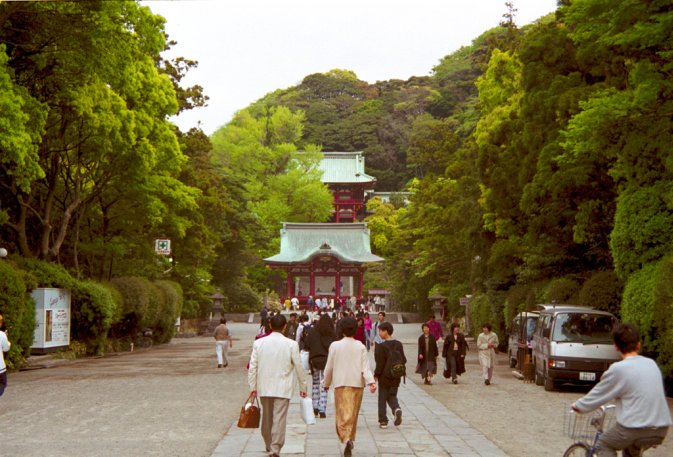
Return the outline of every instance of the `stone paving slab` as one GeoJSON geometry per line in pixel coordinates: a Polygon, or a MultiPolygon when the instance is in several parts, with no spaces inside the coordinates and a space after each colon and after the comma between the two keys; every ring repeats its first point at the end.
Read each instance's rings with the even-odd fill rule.
{"type": "MultiPolygon", "coordinates": [[[[357,433],[353,455],[367,457],[508,457],[505,453],[486,437],[426,393],[410,379],[399,387],[398,397],[403,413],[402,426],[394,427],[391,412],[388,429],[378,429],[377,403],[378,393],[370,394],[366,389],[358,422],[357,433]]],[[[300,417],[298,394],[290,403],[286,440],[281,457],[330,457],[342,455],[342,447],[336,435],[333,402],[328,400],[327,419],[317,419],[314,425],[305,425],[300,417]]],[[[211,457],[267,457],[259,429],[239,429],[234,422],[213,453],[211,457]]]]}

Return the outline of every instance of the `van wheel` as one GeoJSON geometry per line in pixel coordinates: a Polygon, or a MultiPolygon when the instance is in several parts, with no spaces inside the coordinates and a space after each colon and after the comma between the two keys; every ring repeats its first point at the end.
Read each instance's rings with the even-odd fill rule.
{"type": "Polygon", "coordinates": [[[512,358],[511,351],[508,351],[509,361],[509,367],[511,368],[515,368],[517,364],[517,360],[516,358],[512,358]]]}
{"type": "Polygon", "coordinates": [[[544,387],[545,391],[554,391],[555,389],[555,385],[553,379],[548,376],[548,373],[545,373],[544,380],[544,387]]]}
{"type": "Polygon", "coordinates": [[[537,386],[541,386],[544,384],[544,380],[543,378],[537,369],[536,363],[535,366],[535,373],[534,375],[535,383],[537,386]]]}

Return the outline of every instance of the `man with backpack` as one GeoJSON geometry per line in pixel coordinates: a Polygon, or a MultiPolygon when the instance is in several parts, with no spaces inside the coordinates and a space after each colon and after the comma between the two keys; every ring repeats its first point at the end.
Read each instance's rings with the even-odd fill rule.
{"type": "Polygon", "coordinates": [[[401,379],[406,375],[406,360],[402,343],[396,340],[392,339],[393,329],[393,325],[388,322],[381,322],[378,326],[378,331],[382,342],[375,345],[375,358],[376,366],[374,375],[378,382],[379,386],[378,407],[379,427],[383,429],[387,428],[388,424],[388,418],[386,412],[386,404],[391,408],[394,418],[394,425],[399,426],[402,421],[402,412],[397,398],[397,394],[401,379]]]}

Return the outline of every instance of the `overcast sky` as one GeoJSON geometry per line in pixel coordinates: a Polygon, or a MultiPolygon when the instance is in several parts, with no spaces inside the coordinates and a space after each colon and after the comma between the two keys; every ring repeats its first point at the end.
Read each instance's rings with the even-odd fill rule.
{"type": "MultiPolygon", "coordinates": [[[[184,131],[200,123],[203,130],[209,134],[228,122],[233,114],[271,91],[296,85],[307,75],[337,68],[353,70],[360,79],[373,83],[380,80],[397,79],[428,75],[441,58],[466,45],[485,31],[497,25],[506,11],[504,0],[177,0],[154,0],[141,2],[167,19],[166,32],[178,43],[166,57],[180,56],[199,61],[198,68],[192,69],[184,80],[186,85],[200,84],[210,99],[207,107],[194,109],[172,119],[184,131]]],[[[516,21],[519,26],[532,22],[556,9],[556,0],[512,0],[517,8],[516,21]]]]}

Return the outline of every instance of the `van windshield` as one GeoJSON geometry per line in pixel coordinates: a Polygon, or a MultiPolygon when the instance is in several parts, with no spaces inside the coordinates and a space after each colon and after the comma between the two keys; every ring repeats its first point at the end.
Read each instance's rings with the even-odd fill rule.
{"type": "Polygon", "coordinates": [[[527,336],[527,340],[530,341],[532,340],[533,334],[536,328],[538,318],[537,317],[528,317],[527,322],[527,331],[526,329],[527,336]]]}
{"type": "Polygon", "coordinates": [[[612,343],[612,339],[611,332],[616,322],[614,317],[607,315],[584,313],[559,313],[555,322],[553,336],[553,341],[564,342],[603,343],[612,343]]]}

